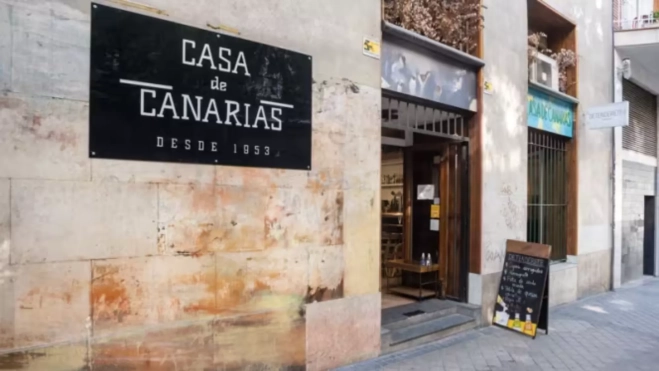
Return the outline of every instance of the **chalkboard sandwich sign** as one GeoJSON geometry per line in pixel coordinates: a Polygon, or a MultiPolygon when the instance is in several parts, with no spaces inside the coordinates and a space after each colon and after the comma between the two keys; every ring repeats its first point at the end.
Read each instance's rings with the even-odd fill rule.
{"type": "Polygon", "coordinates": [[[308,55],[166,20],[99,4],[92,3],[91,15],[90,124],[89,156],[95,158],[240,166],[310,170],[312,150],[312,58],[308,55]]]}
{"type": "Polygon", "coordinates": [[[496,302],[493,321],[494,325],[506,328],[534,338],[538,329],[544,329],[548,334],[548,323],[549,261],[551,253],[551,246],[508,239],[507,243],[503,269],[496,302]]]}

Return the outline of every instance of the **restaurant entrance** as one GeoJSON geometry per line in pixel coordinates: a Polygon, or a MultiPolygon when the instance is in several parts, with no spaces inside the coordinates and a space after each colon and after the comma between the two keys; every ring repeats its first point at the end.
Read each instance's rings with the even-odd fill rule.
{"type": "Polygon", "coordinates": [[[383,129],[381,194],[382,202],[381,287],[383,295],[383,309],[412,303],[432,298],[449,299],[463,302],[467,300],[467,288],[469,237],[469,142],[467,136],[467,120],[461,113],[448,111],[392,96],[384,96],[382,104],[383,109],[382,120],[383,129]]]}

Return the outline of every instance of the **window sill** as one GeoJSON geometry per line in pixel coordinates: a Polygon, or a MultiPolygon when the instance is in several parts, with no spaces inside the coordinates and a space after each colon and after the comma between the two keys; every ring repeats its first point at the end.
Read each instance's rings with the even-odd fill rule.
{"type": "Polygon", "coordinates": [[[579,104],[579,100],[571,96],[556,90],[550,89],[543,85],[530,81],[529,82],[529,87],[540,91],[551,96],[560,100],[574,104],[579,104]]]}

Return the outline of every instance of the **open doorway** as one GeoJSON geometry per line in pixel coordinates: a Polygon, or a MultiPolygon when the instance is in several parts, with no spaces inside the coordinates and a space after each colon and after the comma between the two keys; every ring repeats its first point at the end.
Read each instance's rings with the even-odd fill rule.
{"type": "Polygon", "coordinates": [[[381,273],[382,309],[408,304],[415,302],[413,299],[390,292],[388,288],[399,287],[402,283],[402,276],[399,269],[387,266],[387,262],[405,259],[407,254],[404,247],[405,241],[404,199],[405,179],[404,173],[405,147],[382,145],[381,176],[381,257],[382,266],[381,273]]]}
{"type": "Polygon", "coordinates": [[[385,309],[434,298],[466,301],[468,267],[469,193],[468,140],[466,136],[465,119],[459,114],[393,98],[384,98],[383,103],[383,134],[381,176],[381,276],[382,308],[385,309]]]}

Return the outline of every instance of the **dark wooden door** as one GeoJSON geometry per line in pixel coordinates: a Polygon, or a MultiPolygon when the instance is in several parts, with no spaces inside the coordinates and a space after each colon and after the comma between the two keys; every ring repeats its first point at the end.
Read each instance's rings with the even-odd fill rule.
{"type": "Polygon", "coordinates": [[[440,190],[441,218],[440,247],[440,275],[442,279],[446,297],[461,301],[467,301],[467,290],[469,239],[469,176],[468,145],[464,143],[451,143],[446,149],[440,163],[440,190]]]}
{"type": "MultiPolygon", "coordinates": [[[[406,188],[406,208],[410,219],[406,222],[409,239],[408,259],[419,261],[423,254],[431,254],[433,261],[439,263],[442,282],[442,294],[448,298],[460,301],[467,301],[467,290],[469,239],[469,177],[468,144],[463,142],[434,144],[430,143],[415,144],[411,151],[407,153],[405,174],[410,183],[406,188]],[[422,200],[418,196],[418,186],[434,185],[434,198],[422,200]],[[432,225],[431,208],[437,202],[440,208],[439,230],[432,225]]],[[[407,284],[413,284],[412,277],[404,277],[403,281],[407,284]]]]}
{"type": "Polygon", "coordinates": [[[645,199],[644,222],[643,256],[643,275],[654,275],[655,269],[655,196],[646,196],[645,199]]]}

